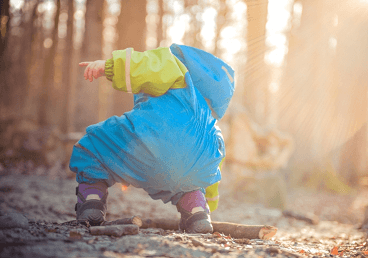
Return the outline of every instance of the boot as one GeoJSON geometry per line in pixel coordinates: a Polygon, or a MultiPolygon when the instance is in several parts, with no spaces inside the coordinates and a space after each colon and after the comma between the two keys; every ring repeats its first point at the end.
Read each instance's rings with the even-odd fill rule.
{"type": "Polygon", "coordinates": [[[189,192],[184,194],[177,204],[177,210],[180,212],[181,216],[179,227],[180,231],[188,233],[197,233],[204,234],[213,232],[213,229],[209,212],[209,208],[204,195],[200,190],[189,192]]]}
{"type": "Polygon", "coordinates": [[[75,208],[78,223],[79,222],[83,222],[88,221],[91,226],[97,226],[104,222],[106,218],[106,213],[107,209],[106,202],[108,194],[107,187],[105,183],[100,182],[95,184],[80,184],[76,189],[76,194],[78,198],[78,202],[76,203],[75,208]]]}

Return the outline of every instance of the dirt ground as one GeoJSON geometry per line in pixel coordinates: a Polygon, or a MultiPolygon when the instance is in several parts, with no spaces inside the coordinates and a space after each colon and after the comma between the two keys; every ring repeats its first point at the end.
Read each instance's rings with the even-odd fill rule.
{"type": "MultiPolygon", "coordinates": [[[[230,192],[226,191],[226,184],[220,185],[221,196],[219,208],[211,216],[213,221],[224,221],[252,225],[270,225],[278,228],[277,234],[269,240],[251,239],[237,239],[219,233],[198,235],[181,233],[176,230],[148,229],[140,229],[138,234],[119,237],[103,235],[91,235],[88,227],[72,222],[75,218],[74,206],[76,201],[75,188],[77,184],[75,180],[57,176],[51,172],[52,178],[45,173],[33,173],[37,175],[2,170],[0,176],[0,257],[174,257],[331,257],[335,255],[342,257],[364,257],[368,252],[368,245],[366,241],[366,233],[357,229],[363,219],[364,207],[368,202],[368,190],[360,189],[349,195],[337,195],[325,193],[315,193],[302,190],[288,190],[288,208],[301,215],[311,213],[318,215],[319,223],[314,225],[301,220],[285,216],[280,210],[267,208],[258,203],[252,203],[232,198],[230,192]],[[14,225],[7,228],[8,220],[12,220],[14,225]]],[[[152,200],[143,190],[130,187],[123,191],[121,185],[117,184],[109,189],[108,210],[108,221],[135,215],[144,218],[178,218],[178,213],[173,205],[152,200]]]]}

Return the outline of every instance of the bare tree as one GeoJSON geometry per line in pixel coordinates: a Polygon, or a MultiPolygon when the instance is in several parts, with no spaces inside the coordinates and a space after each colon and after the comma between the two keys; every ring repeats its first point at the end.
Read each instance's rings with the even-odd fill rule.
{"type": "MultiPolygon", "coordinates": [[[[86,5],[85,22],[85,31],[81,51],[81,61],[92,61],[102,59],[102,46],[103,42],[102,35],[103,26],[102,22],[103,12],[104,0],[95,0],[93,1],[87,1],[86,5]]],[[[77,101],[75,110],[73,112],[75,113],[74,118],[75,129],[78,131],[83,131],[87,126],[98,122],[98,81],[94,80],[92,83],[85,81],[83,76],[79,73],[76,92],[77,96],[77,101]]],[[[81,73],[85,70],[79,68],[81,73]]]]}
{"type": "Polygon", "coordinates": [[[0,13],[1,29],[0,38],[1,36],[0,45],[0,55],[2,58],[6,45],[6,40],[9,34],[9,29],[10,21],[9,23],[10,18],[9,9],[9,0],[4,0],[6,1],[0,1],[2,2],[0,5],[0,13]]]}
{"type": "Polygon", "coordinates": [[[200,13],[203,13],[203,6],[199,5],[202,3],[194,0],[184,0],[184,9],[187,14],[191,17],[191,20],[189,30],[187,30],[184,36],[184,44],[192,46],[198,48],[203,49],[203,44],[202,44],[200,35],[202,27],[202,21],[197,18],[201,17],[200,13]]]}
{"type": "Polygon", "coordinates": [[[57,0],[56,3],[57,7],[56,12],[54,18],[54,28],[52,34],[51,41],[52,39],[52,45],[48,51],[45,59],[45,63],[43,71],[42,89],[40,99],[40,106],[38,122],[42,126],[49,124],[50,116],[52,116],[52,110],[48,110],[50,88],[52,87],[54,80],[54,59],[56,54],[58,38],[58,30],[60,10],[60,0],[57,0]]]}
{"type": "MultiPolygon", "coordinates": [[[[118,22],[118,30],[119,36],[118,41],[116,45],[117,49],[124,49],[130,47],[137,51],[146,51],[146,20],[145,22],[146,14],[146,0],[127,0],[121,2],[121,11],[118,22]]],[[[114,93],[114,106],[113,110],[115,115],[121,115],[125,112],[131,110],[133,107],[133,95],[128,93],[116,91],[114,93]]]]}
{"type": "Polygon", "coordinates": [[[1,86],[1,96],[4,96],[2,100],[2,111],[3,117],[21,117],[23,105],[28,90],[29,76],[29,70],[32,48],[31,49],[34,30],[34,22],[36,15],[36,10],[38,5],[38,1],[33,1],[26,4],[22,9],[18,10],[11,14],[6,8],[1,9],[4,14],[1,19],[3,23],[7,20],[7,23],[3,25],[2,30],[1,71],[2,75],[1,86]],[[10,27],[9,18],[17,15],[17,22],[14,26],[10,27]],[[10,34],[9,31],[15,29],[16,33],[10,34]]]}
{"type": "Polygon", "coordinates": [[[9,34],[10,23],[9,4],[9,0],[7,0],[2,2],[0,6],[0,20],[1,24],[0,43],[0,77],[2,78],[0,82],[0,119],[1,117],[2,119],[6,112],[3,113],[4,108],[5,109],[4,105],[7,101],[8,97],[7,95],[6,70],[7,65],[6,67],[7,60],[6,62],[5,52],[8,40],[9,34]]]}
{"type": "Polygon", "coordinates": [[[256,0],[252,1],[246,1],[247,5],[247,18],[248,22],[246,38],[247,52],[247,59],[244,70],[238,75],[242,77],[241,82],[242,80],[246,85],[245,94],[244,98],[246,107],[250,111],[249,113],[256,122],[263,125],[266,123],[267,109],[268,105],[268,71],[267,66],[264,61],[266,50],[266,28],[268,9],[268,0],[265,1],[261,0],[256,0]]]}
{"type": "Polygon", "coordinates": [[[63,88],[64,86],[63,106],[63,110],[61,122],[61,129],[63,133],[67,133],[71,122],[70,119],[70,114],[69,103],[71,96],[70,97],[71,83],[72,83],[71,78],[71,69],[73,65],[72,63],[73,43],[73,28],[74,0],[68,0],[68,10],[67,33],[65,43],[63,65],[63,71],[62,71],[64,79],[63,88]]]}
{"type": "Polygon", "coordinates": [[[158,0],[158,20],[156,33],[157,37],[157,47],[160,47],[160,44],[164,37],[163,24],[164,6],[164,0],[158,0]]]}

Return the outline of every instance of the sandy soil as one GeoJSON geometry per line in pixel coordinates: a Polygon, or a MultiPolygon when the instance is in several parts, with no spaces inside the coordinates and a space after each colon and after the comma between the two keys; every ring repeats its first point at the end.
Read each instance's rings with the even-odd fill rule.
{"type": "MultiPolygon", "coordinates": [[[[8,228],[0,228],[0,257],[328,257],[332,254],[338,254],[342,257],[363,257],[368,249],[365,232],[359,231],[357,227],[363,218],[364,207],[367,203],[367,192],[364,188],[350,195],[343,196],[324,193],[315,193],[302,190],[288,190],[288,208],[302,215],[311,212],[318,216],[320,221],[316,226],[301,220],[287,217],[278,209],[269,209],[258,203],[248,203],[241,200],[232,198],[231,192],[226,191],[226,184],[222,184],[220,206],[212,215],[212,220],[233,222],[250,225],[270,225],[278,228],[277,234],[269,240],[251,239],[237,239],[220,234],[191,235],[174,230],[150,229],[140,229],[138,234],[119,237],[91,235],[88,227],[71,222],[75,219],[74,205],[76,200],[75,193],[76,182],[72,179],[21,174],[16,175],[3,172],[0,178],[0,227],[7,214],[16,218],[15,214],[20,214],[27,219],[28,225],[8,228]]],[[[124,191],[118,184],[109,189],[108,210],[108,221],[135,215],[144,218],[179,218],[175,206],[150,199],[144,191],[130,187],[124,191]]]]}

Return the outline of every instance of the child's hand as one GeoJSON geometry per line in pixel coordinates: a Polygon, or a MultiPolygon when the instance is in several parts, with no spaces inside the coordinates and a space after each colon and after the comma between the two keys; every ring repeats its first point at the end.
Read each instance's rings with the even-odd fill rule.
{"type": "Polygon", "coordinates": [[[98,61],[90,62],[83,62],[79,63],[79,66],[87,66],[84,72],[84,75],[85,79],[90,81],[91,82],[93,81],[93,77],[96,79],[100,77],[105,75],[105,65],[106,61],[104,60],[96,60],[98,61]]]}

